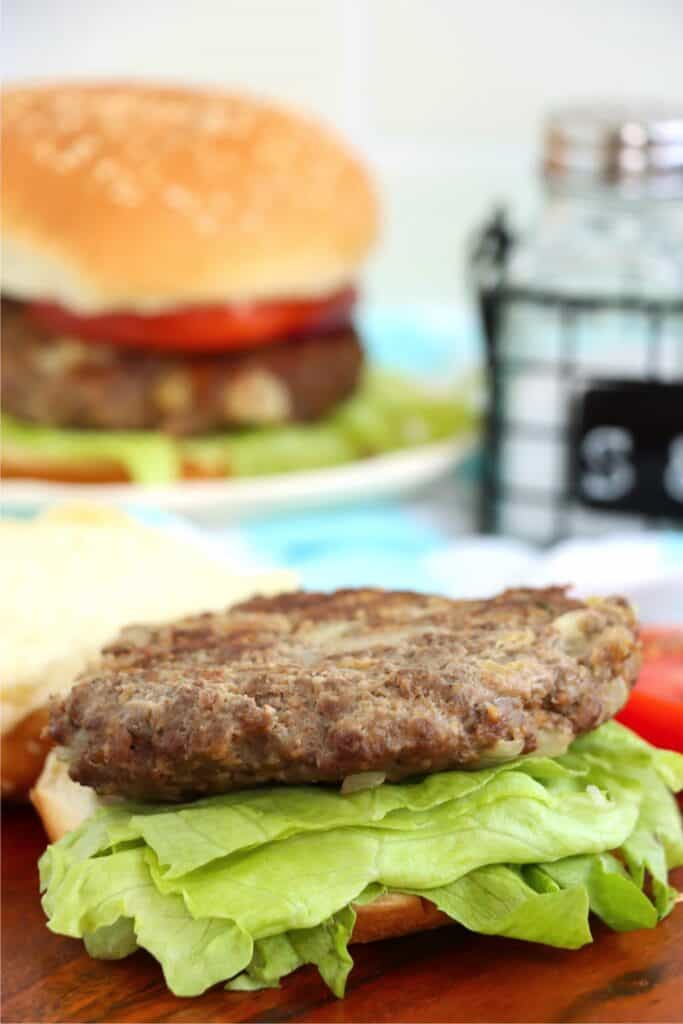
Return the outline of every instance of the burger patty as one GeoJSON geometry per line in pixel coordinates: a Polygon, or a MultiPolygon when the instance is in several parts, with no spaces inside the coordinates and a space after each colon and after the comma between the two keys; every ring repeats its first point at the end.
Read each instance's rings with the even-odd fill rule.
{"type": "Polygon", "coordinates": [[[296,338],[253,350],[216,354],[179,355],[121,348],[114,345],[47,336],[27,320],[21,302],[2,301],[3,334],[2,355],[2,403],[5,410],[21,418],[47,425],[108,429],[158,429],[178,435],[189,435],[223,428],[315,420],[353,393],[359,381],[363,360],[362,348],[352,326],[329,333],[296,338]]]}
{"type": "Polygon", "coordinates": [[[337,782],[358,772],[381,772],[390,780],[457,767],[473,767],[535,751],[552,755],[563,752],[574,737],[606,721],[624,704],[640,665],[635,619],[629,605],[619,597],[585,603],[568,598],[563,588],[509,590],[490,600],[468,601],[375,589],[343,590],[331,594],[302,592],[254,599],[223,612],[199,615],[161,626],[130,626],[104,651],[99,667],[80,677],[70,694],[52,707],[50,733],[66,749],[71,777],[101,793],[156,800],[175,800],[267,783],[337,782]]]}

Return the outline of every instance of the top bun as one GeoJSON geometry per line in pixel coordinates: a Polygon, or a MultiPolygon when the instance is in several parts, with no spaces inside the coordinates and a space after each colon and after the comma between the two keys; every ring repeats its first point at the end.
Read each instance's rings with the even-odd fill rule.
{"type": "Polygon", "coordinates": [[[223,608],[256,593],[276,593],[294,587],[294,576],[284,571],[240,574],[233,563],[204,550],[192,538],[147,526],[112,508],[68,504],[30,520],[0,519],[0,561],[3,585],[0,589],[0,621],[3,627],[0,654],[0,736],[4,737],[30,714],[45,706],[49,696],[67,693],[76,675],[98,658],[101,647],[110,642],[125,624],[132,622],[158,622],[210,609],[223,608]]]}
{"type": "Polygon", "coordinates": [[[137,84],[64,84],[39,87],[16,87],[5,91],[3,117],[3,291],[19,298],[53,300],[85,314],[117,309],[162,310],[190,304],[316,297],[349,284],[375,236],[377,216],[375,197],[365,170],[339,141],[318,124],[295,113],[244,95],[137,84]]]}

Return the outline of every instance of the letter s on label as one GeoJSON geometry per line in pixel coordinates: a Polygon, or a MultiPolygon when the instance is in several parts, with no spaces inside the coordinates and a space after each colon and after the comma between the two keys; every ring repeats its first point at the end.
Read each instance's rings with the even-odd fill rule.
{"type": "MultiPolygon", "coordinates": [[[[581,443],[581,452],[585,466],[581,479],[581,487],[585,495],[593,501],[612,502],[625,497],[635,484],[636,474],[631,457],[633,452],[633,439],[629,431],[621,427],[609,426],[598,426],[587,432],[581,443]]],[[[680,457],[683,461],[683,450],[680,457]]]]}

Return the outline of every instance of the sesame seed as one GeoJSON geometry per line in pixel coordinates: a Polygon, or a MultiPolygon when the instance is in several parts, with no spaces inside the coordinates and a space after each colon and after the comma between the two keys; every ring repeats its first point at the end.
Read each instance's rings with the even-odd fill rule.
{"type": "Polygon", "coordinates": [[[110,158],[101,158],[94,166],[92,172],[94,177],[98,180],[104,182],[115,180],[119,175],[121,171],[120,165],[115,161],[110,158]]]}
{"type": "Polygon", "coordinates": [[[115,204],[133,207],[139,204],[141,197],[140,189],[135,186],[132,182],[124,179],[117,179],[112,181],[109,187],[109,193],[115,204]]]}
{"type": "Polygon", "coordinates": [[[59,173],[66,173],[78,167],[92,156],[96,150],[98,145],[97,140],[92,136],[82,136],[76,140],[56,157],[55,166],[59,173]]]}
{"type": "Polygon", "coordinates": [[[175,184],[171,184],[164,189],[163,198],[167,205],[173,209],[183,212],[189,211],[195,209],[197,205],[197,197],[185,187],[175,184]]]}

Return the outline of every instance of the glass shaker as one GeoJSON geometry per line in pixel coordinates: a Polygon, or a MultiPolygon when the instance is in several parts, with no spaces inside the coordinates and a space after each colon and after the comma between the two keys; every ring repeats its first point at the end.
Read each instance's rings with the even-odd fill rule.
{"type": "Polygon", "coordinates": [[[649,525],[683,523],[683,111],[594,108],[560,110],[547,119],[543,165],[544,204],[536,224],[526,234],[516,235],[500,212],[479,233],[470,259],[486,338],[489,407],[486,423],[486,452],[481,525],[486,532],[501,532],[540,542],[649,525]]]}

